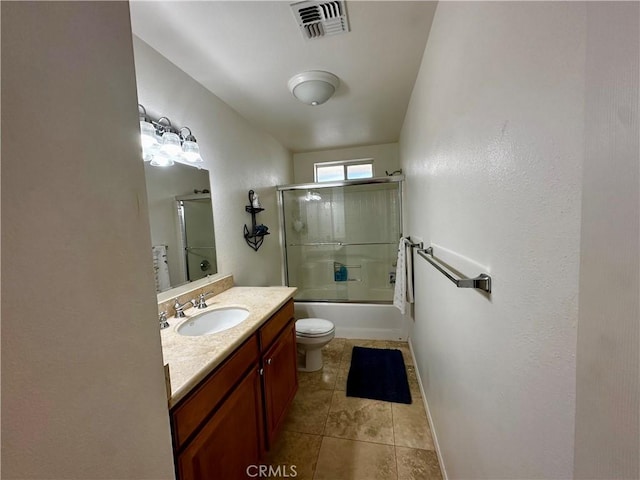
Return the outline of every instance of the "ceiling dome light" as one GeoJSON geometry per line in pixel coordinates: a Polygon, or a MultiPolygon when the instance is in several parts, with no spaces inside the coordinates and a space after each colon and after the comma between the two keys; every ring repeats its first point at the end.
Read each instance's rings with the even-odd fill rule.
{"type": "Polygon", "coordinates": [[[323,104],[330,99],[337,89],[340,83],[339,78],[329,72],[319,71],[308,71],[296,75],[289,80],[288,85],[290,91],[297,99],[306,104],[314,106],[323,104]]]}

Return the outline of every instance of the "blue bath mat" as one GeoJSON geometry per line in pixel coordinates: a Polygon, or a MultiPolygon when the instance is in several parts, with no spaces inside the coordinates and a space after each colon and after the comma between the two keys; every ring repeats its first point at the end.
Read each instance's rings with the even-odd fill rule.
{"type": "Polygon", "coordinates": [[[347,381],[346,395],[350,396],[408,404],[412,403],[404,361],[400,350],[392,349],[378,349],[353,346],[352,359],[347,381]]]}

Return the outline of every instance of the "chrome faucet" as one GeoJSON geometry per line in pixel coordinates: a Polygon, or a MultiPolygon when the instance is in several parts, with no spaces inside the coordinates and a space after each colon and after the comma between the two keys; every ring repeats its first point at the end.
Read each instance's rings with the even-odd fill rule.
{"type": "Polygon", "coordinates": [[[166,311],[162,311],[161,313],[160,311],[159,317],[160,329],[164,329],[170,326],[168,321],[167,319],[167,315],[166,311]]]}
{"type": "Polygon", "coordinates": [[[196,305],[195,300],[188,300],[184,303],[180,305],[178,298],[176,298],[173,306],[175,310],[175,318],[182,318],[186,317],[186,316],[183,310],[187,304],[191,303],[192,307],[196,305]]]}

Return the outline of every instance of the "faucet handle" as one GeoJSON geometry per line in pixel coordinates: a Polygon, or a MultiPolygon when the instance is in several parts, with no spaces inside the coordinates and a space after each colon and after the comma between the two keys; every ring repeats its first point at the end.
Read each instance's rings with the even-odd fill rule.
{"type": "Polygon", "coordinates": [[[169,327],[169,323],[167,319],[167,313],[166,311],[162,311],[161,313],[160,311],[159,317],[160,329],[163,329],[169,327]]]}
{"type": "Polygon", "coordinates": [[[208,306],[205,299],[207,294],[213,292],[202,292],[204,293],[200,293],[196,299],[194,299],[193,303],[196,308],[201,309],[207,308],[208,306]]]}
{"type": "Polygon", "coordinates": [[[197,296],[191,300],[191,302],[195,308],[199,309],[206,308],[201,306],[201,297],[199,296],[197,296]]]}

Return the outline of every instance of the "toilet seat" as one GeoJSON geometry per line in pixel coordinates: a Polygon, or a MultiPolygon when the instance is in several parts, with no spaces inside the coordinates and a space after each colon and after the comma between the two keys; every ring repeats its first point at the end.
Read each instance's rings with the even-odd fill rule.
{"type": "Polygon", "coordinates": [[[333,333],[335,329],[334,324],[330,321],[318,318],[306,318],[295,321],[296,336],[306,338],[313,338],[325,336],[333,333]]]}

